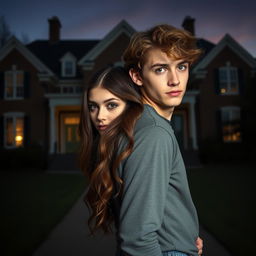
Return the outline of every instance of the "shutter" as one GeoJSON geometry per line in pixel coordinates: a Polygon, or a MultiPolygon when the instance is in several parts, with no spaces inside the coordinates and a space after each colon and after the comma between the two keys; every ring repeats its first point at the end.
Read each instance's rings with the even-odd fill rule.
{"type": "Polygon", "coordinates": [[[218,96],[220,94],[220,90],[219,79],[219,69],[217,68],[215,69],[214,70],[214,82],[215,88],[215,92],[218,96]]]}
{"type": "Polygon", "coordinates": [[[3,99],[4,97],[5,84],[4,81],[4,72],[0,72],[0,99],[3,99]]]}
{"type": "Polygon", "coordinates": [[[29,98],[30,96],[30,73],[28,72],[24,72],[24,98],[29,98]]]}
{"type": "Polygon", "coordinates": [[[0,116],[0,148],[3,148],[4,146],[4,117],[2,116],[0,116]]]}
{"type": "Polygon", "coordinates": [[[238,71],[238,75],[239,91],[240,95],[243,95],[245,91],[245,85],[244,74],[243,70],[239,68],[238,71]]]}
{"type": "Polygon", "coordinates": [[[31,132],[30,125],[30,117],[28,116],[24,116],[24,145],[25,147],[29,145],[30,145],[31,132]]]}
{"type": "Polygon", "coordinates": [[[218,142],[222,142],[223,140],[222,124],[221,113],[221,109],[218,109],[216,112],[216,132],[217,140],[218,142]]]}

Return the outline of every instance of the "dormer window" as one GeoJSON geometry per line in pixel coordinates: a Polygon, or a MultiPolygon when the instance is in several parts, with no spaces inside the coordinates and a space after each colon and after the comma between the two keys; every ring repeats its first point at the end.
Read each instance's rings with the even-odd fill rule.
{"type": "Polygon", "coordinates": [[[69,53],[66,53],[61,59],[61,67],[62,65],[61,72],[62,72],[61,75],[63,77],[75,77],[76,75],[76,58],[73,54],[69,53]]]}
{"type": "Polygon", "coordinates": [[[71,61],[65,61],[64,64],[64,76],[73,76],[75,72],[74,71],[74,63],[71,61]]]}

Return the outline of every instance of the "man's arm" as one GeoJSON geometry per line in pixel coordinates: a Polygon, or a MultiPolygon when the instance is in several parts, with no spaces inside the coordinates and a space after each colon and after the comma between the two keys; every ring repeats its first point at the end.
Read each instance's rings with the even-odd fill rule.
{"type": "Polygon", "coordinates": [[[172,141],[170,136],[167,131],[160,127],[151,127],[145,129],[139,134],[137,134],[133,153],[129,157],[125,162],[123,167],[124,191],[120,214],[120,237],[122,241],[121,248],[124,252],[130,255],[143,256],[160,256],[162,253],[158,241],[156,232],[161,226],[163,218],[165,204],[172,161],[172,141]]]}

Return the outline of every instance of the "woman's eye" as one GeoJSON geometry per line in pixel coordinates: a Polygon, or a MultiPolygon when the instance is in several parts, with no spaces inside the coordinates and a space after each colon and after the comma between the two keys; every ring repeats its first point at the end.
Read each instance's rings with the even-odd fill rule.
{"type": "Polygon", "coordinates": [[[90,112],[92,112],[98,107],[94,104],[89,104],[88,107],[90,112]]]}
{"type": "Polygon", "coordinates": [[[109,108],[110,110],[115,108],[118,107],[118,104],[114,103],[108,103],[107,106],[108,110],[109,108]]]}

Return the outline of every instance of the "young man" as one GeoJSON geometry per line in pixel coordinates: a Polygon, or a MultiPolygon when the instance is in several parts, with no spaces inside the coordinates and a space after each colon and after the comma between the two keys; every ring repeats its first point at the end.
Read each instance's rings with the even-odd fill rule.
{"type": "Polygon", "coordinates": [[[118,233],[120,245],[121,255],[142,256],[174,256],[202,255],[202,241],[199,237],[198,217],[190,193],[183,161],[170,121],[175,107],[180,104],[185,93],[189,75],[190,65],[200,56],[200,50],[195,47],[195,39],[187,32],[168,25],[158,25],[147,31],[136,33],[133,37],[123,56],[124,62],[134,83],[139,87],[144,105],[144,111],[136,124],[134,135],[134,148],[132,153],[120,167],[120,174],[123,181],[123,193],[118,222],[118,233]]]}

